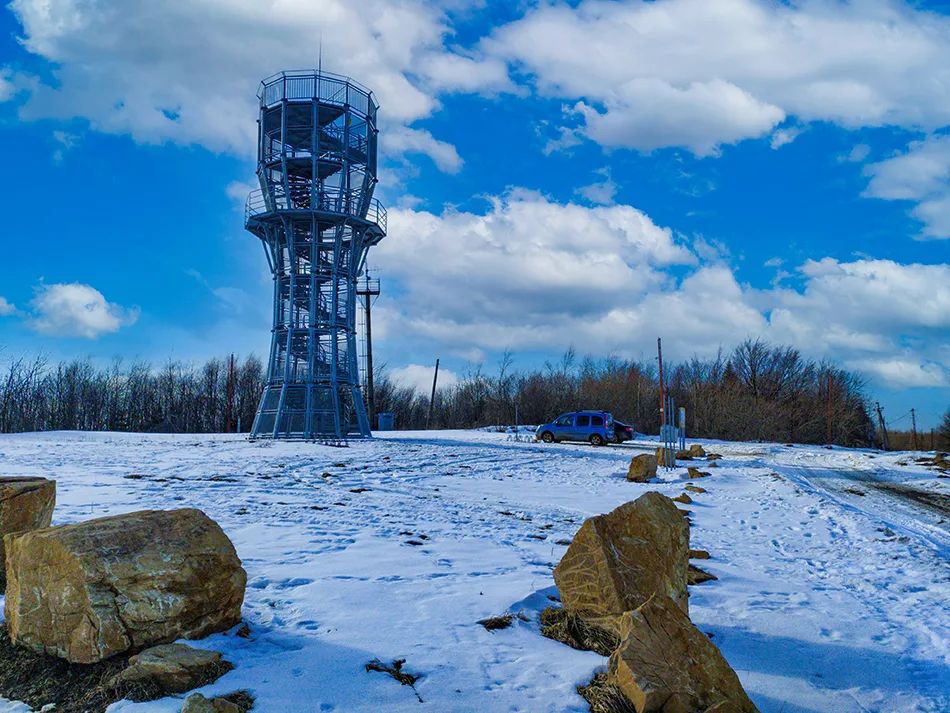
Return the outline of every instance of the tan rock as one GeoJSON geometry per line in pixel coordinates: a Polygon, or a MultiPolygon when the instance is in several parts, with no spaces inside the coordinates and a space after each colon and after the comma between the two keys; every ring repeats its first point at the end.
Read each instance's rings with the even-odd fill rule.
{"type": "Polygon", "coordinates": [[[691,564],[690,563],[687,574],[687,579],[688,585],[696,585],[708,581],[717,581],[718,577],[697,567],[691,564]]]}
{"type": "Polygon", "coordinates": [[[638,607],[658,591],[672,598],[687,612],[686,573],[688,565],[688,523],[671,499],[657,492],[649,492],[609,513],[586,520],[573,539],[572,543],[553,573],[564,608],[587,618],[597,618],[620,614],[638,607]]]}
{"type": "Polygon", "coordinates": [[[703,447],[699,444],[691,444],[688,449],[690,454],[693,458],[701,458],[706,456],[706,453],[703,447]]]}
{"type": "Polygon", "coordinates": [[[652,478],[656,477],[657,471],[657,459],[655,455],[645,454],[641,454],[636,456],[632,459],[625,479],[632,482],[646,482],[652,478]]]}
{"type": "Polygon", "coordinates": [[[684,493],[671,499],[675,502],[686,504],[691,504],[693,501],[688,494],[684,493]]]}
{"type": "Polygon", "coordinates": [[[0,477],[0,593],[3,593],[5,586],[5,536],[16,533],[50,527],[56,496],[56,485],[55,481],[37,477],[0,477]]]}
{"type": "Polygon", "coordinates": [[[7,539],[8,585],[4,612],[12,641],[35,651],[65,658],[74,663],[93,663],[128,650],[172,642],[180,638],[197,639],[239,624],[247,576],[232,544],[218,525],[198,509],[184,509],[172,511],[143,511],[26,533],[7,539]]]}
{"type": "Polygon", "coordinates": [[[701,471],[697,468],[693,467],[688,467],[688,476],[693,479],[707,477],[711,475],[711,474],[707,472],[701,471]]]}
{"type": "Polygon", "coordinates": [[[114,677],[111,683],[112,687],[118,689],[127,686],[154,684],[171,693],[183,693],[212,683],[229,670],[232,666],[222,660],[221,652],[194,648],[183,644],[167,644],[150,648],[130,658],[128,667],[114,677]]]}
{"type": "Polygon", "coordinates": [[[714,453],[710,453],[706,455],[706,459],[710,461],[718,460],[723,458],[724,457],[720,454],[714,453]]]}
{"type": "Polygon", "coordinates": [[[689,484],[684,486],[685,490],[698,494],[707,493],[707,490],[699,486],[689,484]]]}
{"type": "Polygon", "coordinates": [[[623,640],[620,646],[608,661],[608,680],[620,688],[639,713],[696,713],[728,701],[734,708],[719,708],[716,713],[738,711],[742,713],[759,713],[746,694],[738,678],[718,649],[704,634],[695,627],[678,604],[664,594],[658,593],[635,611],[626,612],[622,619],[623,640]]]}
{"type": "Polygon", "coordinates": [[[710,554],[708,551],[700,549],[689,549],[689,559],[710,559],[710,554]]]}
{"type": "Polygon", "coordinates": [[[201,693],[195,693],[187,697],[180,713],[241,713],[241,708],[224,698],[217,698],[211,699],[205,698],[201,693]]]}
{"type": "Polygon", "coordinates": [[[689,450],[680,450],[675,452],[675,458],[678,460],[692,460],[693,456],[689,450]]]}

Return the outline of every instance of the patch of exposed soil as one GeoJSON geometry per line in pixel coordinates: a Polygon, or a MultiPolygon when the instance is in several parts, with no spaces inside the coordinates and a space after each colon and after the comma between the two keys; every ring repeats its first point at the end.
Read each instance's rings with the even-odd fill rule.
{"type": "Polygon", "coordinates": [[[890,493],[900,498],[920,504],[950,518],[950,495],[929,491],[921,490],[902,484],[871,480],[865,480],[864,484],[881,491],[890,493]]]}
{"type": "MultiPolygon", "coordinates": [[[[159,699],[171,694],[157,683],[111,686],[112,678],[127,667],[131,652],[94,664],[72,664],[60,658],[38,654],[13,644],[5,627],[0,627],[0,697],[24,702],[37,711],[49,704],[54,704],[56,713],[103,713],[110,704],[123,699],[139,702],[159,699]]],[[[233,669],[233,664],[222,660],[210,673],[208,681],[200,682],[197,687],[206,685],[233,669]]]]}

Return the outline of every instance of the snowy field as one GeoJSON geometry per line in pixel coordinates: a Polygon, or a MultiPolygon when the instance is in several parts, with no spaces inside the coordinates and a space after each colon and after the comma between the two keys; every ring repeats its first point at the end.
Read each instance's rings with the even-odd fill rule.
{"type": "MultiPolygon", "coordinates": [[[[221,634],[197,644],[222,651],[238,668],[202,691],[207,695],[250,689],[261,713],[298,711],[581,712],[588,708],[574,690],[606,662],[596,654],[576,651],[539,635],[538,614],[556,593],[551,571],[582,521],[654,489],[673,497],[683,491],[685,469],[661,473],[662,483],[641,485],[623,479],[631,456],[657,445],[646,441],[602,448],[510,442],[503,433],[451,431],[392,433],[342,448],[296,443],[249,443],[240,437],[62,433],[0,436],[0,475],[39,475],[57,479],[59,493],[54,525],[142,509],[200,508],[220,523],[234,542],[249,575],[244,615],[252,630],[251,640],[221,634]],[[366,662],[406,659],[404,670],[421,676],[414,691],[382,673],[366,673],[366,662]],[[507,612],[525,614],[508,629],[489,633],[476,621],[507,612]]],[[[938,507],[950,499],[950,481],[893,454],[784,445],[704,443],[725,456],[711,476],[695,482],[710,492],[694,496],[692,546],[709,550],[713,559],[698,563],[720,579],[691,588],[690,618],[718,644],[762,713],[950,712],[950,520],[938,507]],[[905,495],[923,492],[922,504],[905,495]]],[[[143,704],[117,703],[109,711],[127,713],[178,713],[180,698],[143,704]]],[[[27,712],[25,705],[0,701],[0,713],[27,712]]]]}

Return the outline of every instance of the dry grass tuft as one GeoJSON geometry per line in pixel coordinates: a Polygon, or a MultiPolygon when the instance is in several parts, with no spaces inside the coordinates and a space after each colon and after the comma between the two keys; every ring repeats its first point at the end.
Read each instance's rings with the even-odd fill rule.
{"type": "Polygon", "coordinates": [[[597,672],[586,686],[577,686],[577,692],[589,703],[591,713],[638,713],[634,706],[618,687],[608,682],[606,673],[602,672],[597,672]]]}
{"type": "Polygon", "coordinates": [[[402,684],[412,687],[421,677],[402,671],[402,668],[405,663],[405,659],[398,659],[393,661],[391,665],[384,664],[377,658],[365,665],[366,671],[369,672],[373,671],[386,673],[402,684]]]}
{"type": "Polygon", "coordinates": [[[511,626],[513,619],[512,615],[507,614],[497,617],[492,617],[476,622],[483,626],[489,631],[501,630],[511,626]]]}
{"type": "Polygon", "coordinates": [[[242,713],[246,713],[254,707],[255,699],[247,690],[240,690],[236,692],[222,696],[218,696],[218,698],[222,698],[232,703],[238,707],[242,713]]]}
{"type": "Polygon", "coordinates": [[[541,612],[541,631],[542,635],[565,644],[575,649],[587,651],[593,651],[603,656],[610,656],[618,647],[621,641],[615,634],[586,621],[579,616],[561,607],[549,607],[541,612]]]}

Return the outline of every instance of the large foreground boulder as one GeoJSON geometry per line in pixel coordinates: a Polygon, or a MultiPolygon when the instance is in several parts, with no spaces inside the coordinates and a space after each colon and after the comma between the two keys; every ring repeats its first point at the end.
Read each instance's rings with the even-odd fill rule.
{"type": "Polygon", "coordinates": [[[688,523],[670,498],[656,492],[650,492],[607,513],[586,520],[575,536],[568,550],[554,570],[554,577],[564,608],[588,619],[597,619],[620,615],[643,605],[656,591],[670,597],[686,612],[687,608],[687,578],[689,543],[688,523]]]}
{"type": "Polygon", "coordinates": [[[655,455],[649,454],[641,454],[632,458],[626,477],[627,481],[644,483],[657,476],[657,459],[655,455]]]}
{"type": "Polygon", "coordinates": [[[218,525],[198,509],[184,509],[172,511],[144,511],[27,533],[7,538],[8,581],[5,614],[11,640],[35,651],[65,658],[74,663],[93,663],[122,652],[175,641],[180,638],[197,639],[239,624],[247,576],[232,544],[218,525]]]}
{"type": "Polygon", "coordinates": [[[678,604],[662,593],[658,593],[637,610],[626,613],[621,620],[622,643],[608,661],[608,680],[620,688],[639,713],[696,713],[700,711],[737,711],[743,713],[759,713],[745,692],[737,676],[718,649],[689,619],[678,604]]]}
{"type": "Polygon", "coordinates": [[[55,481],[37,477],[0,477],[0,593],[3,593],[5,586],[5,552],[4,539],[6,535],[49,527],[54,509],[56,496],[56,485],[55,481]]]}

